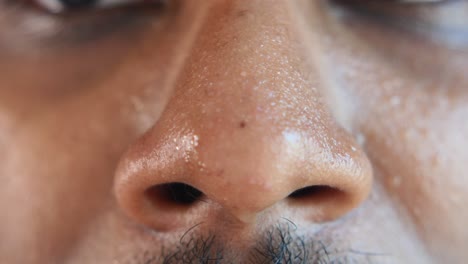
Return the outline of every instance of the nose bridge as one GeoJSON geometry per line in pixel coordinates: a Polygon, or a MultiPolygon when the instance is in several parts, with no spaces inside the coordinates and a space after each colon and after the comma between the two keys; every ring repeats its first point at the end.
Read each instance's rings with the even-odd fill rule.
{"type": "MultiPolygon", "coordinates": [[[[151,186],[179,182],[193,186],[226,212],[244,222],[251,220],[260,212],[289,196],[293,191],[309,186],[332,186],[340,191],[351,193],[342,204],[330,210],[318,209],[336,215],[355,205],[367,195],[370,181],[367,161],[349,136],[336,125],[322,100],[320,79],[308,52],[302,45],[302,39],[294,18],[289,10],[293,1],[218,1],[211,1],[205,19],[176,83],[174,94],[160,118],[153,128],[134,144],[123,158],[117,174],[116,191],[120,203],[147,224],[152,225],[167,216],[167,221],[178,222],[177,217],[183,218],[182,214],[158,214],[157,219],[148,212],[150,206],[137,198],[151,186]]],[[[326,199],[334,204],[339,199],[326,199]]]]}
{"type": "MultiPolygon", "coordinates": [[[[317,156],[329,155],[320,146],[331,145],[324,140],[331,134],[329,118],[324,107],[313,75],[315,71],[308,63],[293,19],[288,11],[289,1],[217,1],[212,7],[199,34],[200,38],[194,45],[193,50],[180,77],[175,94],[160,125],[167,119],[172,125],[177,124],[180,138],[197,138],[196,146],[191,153],[189,177],[182,181],[195,185],[226,208],[255,212],[288,195],[287,190],[294,190],[308,179],[303,172],[301,177],[288,177],[300,174],[296,165],[310,156],[305,141],[313,142],[320,154],[314,153],[317,157],[314,170],[328,166],[321,164],[325,160],[317,156]],[[256,192],[264,193],[260,198],[256,192]],[[246,192],[247,188],[255,192],[246,192]]],[[[167,129],[155,128],[160,132],[167,129]]]]}

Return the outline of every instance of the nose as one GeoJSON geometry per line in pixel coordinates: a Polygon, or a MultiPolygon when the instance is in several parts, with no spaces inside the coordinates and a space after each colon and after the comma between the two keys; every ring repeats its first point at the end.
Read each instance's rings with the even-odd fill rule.
{"type": "Polygon", "coordinates": [[[115,182],[115,192],[118,202],[125,213],[137,222],[159,231],[167,231],[182,228],[204,221],[218,222],[228,219],[239,224],[248,225],[258,222],[261,215],[279,216],[286,213],[314,222],[332,221],[359,205],[368,195],[372,179],[371,167],[365,155],[350,135],[337,124],[329,110],[334,105],[326,105],[323,95],[327,88],[323,84],[314,56],[303,45],[304,41],[290,9],[290,1],[206,1],[208,7],[191,50],[175,83],[173,94],[160,118],[149,131],[138,139],[123,156],[117,170],[115,182]]]}

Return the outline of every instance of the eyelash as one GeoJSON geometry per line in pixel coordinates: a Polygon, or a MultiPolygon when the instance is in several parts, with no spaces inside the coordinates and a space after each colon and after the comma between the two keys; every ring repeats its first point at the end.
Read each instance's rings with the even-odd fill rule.
{"type": "Polygon", "coordinates": [[[112,36],[125,39],[130,35],[135,35],[137,34],[156,21],[162,21],[175,11],[163,4],[164,0],[130,0],[136,3],[125,6],[114,6],[107,8],[81,8],[65,11],[61,13],[53,13],[38,5],[38,0],[0,0],[0,45],[2,40],[8,40],[12,37],[17,38],[24,38],[27,42],[35,43],[35,47],[50,50],[82,45],[88,43],[92,43],[105,40],[112,36]]]}
{"type": "MultiPolygon", "coordinates": [[[[436,40],[446,46],[466,49],[468,45],[468,2],[464,0],[325,0],[336,6],[358,19],[363,18],[366,23],[380,25],[387,27],[401,28],[410,33],[415,33],[432,40],[436,40]],[[448,12],[437,19],[438,13],[444,13],[443,9],[465,10],[466,15],[459,15],[460,25],[451,25],[449,21],[454,17],[448,12]],[[428,14],[420,15],[422,9],[428,14]]],[[[61,33],[69,32],[71,37],[79,32],[103,32],[93,28],[98,28],[97,24],[102,28],[109,28],[105,25],[118,24],[111,22],[124,16],[133,17],[132,21],[144,17],[144,13],[148,14],[148,9],[157,10],[158,15],[162,15],[168,0],[0,0],[0,12],[2,7],[16,6],[15,10],[18,14],[31,12],[41,16],[49,14],[52,19],[60,21],[62,25],[61,33]],[[72,3],[67,9],[59,3],[65,1],[72,3]],[[84,28],[87,30],[77,30],[84,28]]],[[[116,25],[114,30],[120,30],[116,25]]]]}
{"type": "Polygon", "coordinates": [[[104,9],[121,7],[145,4],[161,4],[164,0],[32,0],[34,4],[38,6],[44,10],[48,12],[58,14],[67,12],[72,11],[84,10],[89,9],[104,9]]]}
{"type": "Polygon", "coordinates": [[[373,0],[332,0],[333,4],[341,10],[355,18],[359,19],[361,18],[370,23],[397,29],[401,29],[409,33],[417,34],[427,39],[449,47],[460,48],[466,48],[468,44],[468,2],[464,0],[441,0],[437,1],[401,0],[387,1],[383,0],[379,1],[373,0]]]}
{"type": "MultiPolygon", "coordinates": [[[[116,7],[133,5],[138,4],[160,4],[167,1],[163,0],[25,0],[27,1],[31,1],[43,9],[49,12],[54,13],[60,13],[69,11],[73,11],[75,9],[106,8],[112,8],[116,7]]],[[[385,0],[381,0],[382,4],[399,4],[416,5],[439,4],[449,2],[459,1],[457,0],[395,0],[391,1],[385,0]]],[[[370,1],[362,0],[353,0],[347,1],[359,5],[365,4],[370,1]]],[[[335,0],[337,2],[341,2],[343,1],[335,0]]],[[[379,1],[373,0],[374,3],[379,1]]]]}

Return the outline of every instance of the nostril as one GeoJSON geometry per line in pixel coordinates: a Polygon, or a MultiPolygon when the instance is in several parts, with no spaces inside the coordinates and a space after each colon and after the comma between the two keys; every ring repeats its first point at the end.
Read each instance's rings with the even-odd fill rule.
{"type": "Polygon", "coordinates": [[[344,198],[345,194],[344,192],[336,188],[324,185],[315,185],[299,189],[293,192],[288,196],[292,201],[297,202],[316,202],[330,200],[334,200],[344,198]]]}
{"type": "Polygon", "coordinates": [[[167,183],[153,186],[146,190],[145,194],[152,204],[158,207],[189,206],[197,202],[203,195],[201,191],[187,184],[181,183],[175,182],[177,183],[167,183]]]}

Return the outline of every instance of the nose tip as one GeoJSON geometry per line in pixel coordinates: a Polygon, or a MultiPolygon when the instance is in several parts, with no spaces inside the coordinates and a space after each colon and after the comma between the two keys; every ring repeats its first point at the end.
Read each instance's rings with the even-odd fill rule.
{"type": "MultiPolygon", "coordinates": [[[[358,205],[368,195],[371,178],[369,165],[362,152],[352,145],[347,150],[345,145],[340,146],[342,153],[332,153],[312,145],[308,141],[316,142],[314,138],[306,138],[288,131],[277,135],[263,131],[265,126],[259,131],[244,132],[239,126],[239,131],[223,130],[213,135],[209,132],[198,135],[186,134],[176,130],[188,122],[173,117],[163,116],[161,121],[145,136],[129,150],[120,164],[115,183],[115,190],[119,204],[127,214],[136,221],[158,231],[167,231],[187,228],[201,222],[215,222],[225,219],[244,225],[255,224],[259,215],[268,214],[275,206],[281,206],[282,217],[292,215],[311,222],[320,222],[334,220],[358,205]]],[[[207,123],[199,120],[198,125],[207,123]]],[[[194,129],[182,129],[182,131],[191,131],[194,129]]]]}
{"type": "Polygon", "coordinates": [[[334,220],[358,205],[368,195],[372,179],[371,167],[364,153],[349,135],[336,124],[320,92],[327,89],[319,83],[319,73],[302,44],[302,39],[288,10],[291,1],[211,1],[211,8],[206,14],[190,53],[184,61],[183,70],[176,76],[174,93],[155,126],[134,143],[122,158],[116,173],[115,192],[118,203],[126,214],[137,222],[161,231],[184,229],[202,222],[220,225],[228,220],[243,225],[249,225],[258,221],[260,215],[266,215],[270,218],[285,217],[298,217],[314,222],[334,220]]]}

